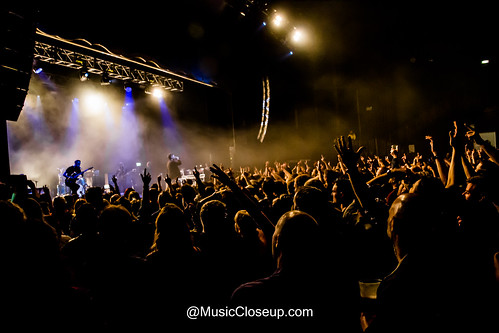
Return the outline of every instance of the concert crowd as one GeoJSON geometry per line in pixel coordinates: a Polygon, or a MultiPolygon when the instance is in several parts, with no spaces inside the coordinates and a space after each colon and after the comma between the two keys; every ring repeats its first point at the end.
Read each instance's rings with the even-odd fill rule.
{"type": "Polygon", "coordinates": [[[348,138],[341,137],[335,140],[338,164],[324,160],[291,162],[262,162],[262,166],[244,166],[232,169],[215,164],[210,168],[211,177],[202,180],[194,169],[195,181],[180,182],[178,178],[162,178],[143,170],[139,188],[119,188],[115,178],[110,193],[99,187],[89,187],[82,197],[71,194],[51,197],[48,187],[39,192],[28,177],[27,184],[33,191],[28,194],[26,187],[1,184],[0,193],[2,276],[2,324],[9,322],[20,328],[50,327],[88,329],[166,329],[179,322],[186,329],[193,325],[227,325],[256,324],[262,329],[302,324],[335,332],[420,332],[430,330],[441,332],[470,331],[480,332],[497,325],[499,274],[499,155],[497,149],[463,124],[455,123],[444,150],[438,152],[433,137],[427,137],[428,153],[407,154],[392,148],[389,156],[374,156],[348,138]],[[261,309],[310,309],[309,316],[276,318],[261,309]],[[193,306],[211,310],[196,319],[190,319],[185,312],[193,306]],[[366,296],[365,285],[378,287],[374,294],[366,296]],[[253,309],[252,316],[241,316],[241,309],[253,309]]]}

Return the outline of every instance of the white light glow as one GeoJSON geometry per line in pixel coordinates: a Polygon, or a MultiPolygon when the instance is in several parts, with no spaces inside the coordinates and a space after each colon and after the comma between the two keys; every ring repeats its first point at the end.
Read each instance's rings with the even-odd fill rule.
{"type": "Polygon", "coordinates": [[[107,104],[105,99],[103,95],[99,93],[93,92],[88,92],[83,96],[82,101],[82,110],[84,110],[86,114],[91,115],[95,115],[100,114],[101,111],[105,108],[107,104]]]}
{"type": "Polygon", "coordinates": [[[279,14],[274,15],[273,24],[277,27],[282,26],[284,22],[284,18],[279,14]]]}
{"type": "Polygon", "coordinates": [[[300,30],[295,28],[293,31],[292,36],[292,38],[293,42],[298,43],[303,42],[304,40],[304,33],[300,30]]]}
{"type": "Polygon", "coordinates": [[[152,95],[156,98],[160,98],[164,96],[165,92],[161,87],[154,87],[152,91],[152,95]]]}

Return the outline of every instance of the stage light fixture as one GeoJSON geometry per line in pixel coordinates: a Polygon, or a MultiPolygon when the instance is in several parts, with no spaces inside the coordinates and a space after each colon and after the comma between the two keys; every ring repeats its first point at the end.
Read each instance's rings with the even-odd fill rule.
{"type": "Polygon", "coordinates": [[[133,85],[131,81],[130,80],[126,80],[125,82],[124,80],[123,86],[124,90],[128,93],[132,92],[132,87],[133,89],[132,85],[133,85]]]}
{"type": "Polygon", "coordinates": [[[110,85],[111,81],[107,72],[103,72],[101,80],[101,85],[110,85]]]}
{"type": "Polygon", "coordinates": [[[85,66],[84,66],[80,69],[79,76],[81,81],[85,81],[89,79],[89,75],[88,68],[85,66]]]}
{"type": "Polygon", "coordinates": [[[152,91],[152,93],[153,97],[158,98],[159,98],[163,97],[165,93],[164,89],[163,89],[160,87],[154,87],[152,91]]]}
{"type": "Polygon", "coordinates": [[[164,96],[165,92],[165,91],[162,87],[155,85],[150,84],[146,86],[144,92],[147,94],[149,94],[156,98],[160,98],[164,96]]]}

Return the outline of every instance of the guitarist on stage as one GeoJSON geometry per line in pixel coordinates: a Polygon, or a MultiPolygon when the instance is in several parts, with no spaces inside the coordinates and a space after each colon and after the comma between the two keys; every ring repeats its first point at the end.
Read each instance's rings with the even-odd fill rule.
{"type": "Polygon", "coordinates": [[[77,195],[78,193],[77,192],[79,188],[79,186],[76,182],[78,178],[79,175],[84,174],[82,173],[80,165],[81,165],[81,161],[80,160],[76,160],[73,165],[67,168],[63,175],[66,179],[65,181],[66,185],[70,188],[73,195],[77,195]]]}

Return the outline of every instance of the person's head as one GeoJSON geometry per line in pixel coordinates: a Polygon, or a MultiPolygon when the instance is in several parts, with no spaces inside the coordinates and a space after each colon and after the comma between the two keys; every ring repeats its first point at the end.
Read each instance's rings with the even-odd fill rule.
{"type": "Polygon", "coordinates": [[[295,193],[304,185],[307,180],[311,178],[308,174],[300,174],[294,178],[294,193],[295,193]]]}
{"type": "Polygon", "coordinates": [[[269,177],[265,177],[262,184],[262,191],[266,197],[270,197],[274,196],[274,191],[275,183],[273,178],[269,177]]]}
{"type": "Polygon", "coordinates": [[[227,211],[226,206],[222,201],[218,200],[211,200],[204,203],[201,208],[200,213],[200,219],[203,225],[204,233],[215,234],[219,231],[225,227],[225,220],[227,211]]]}
{"type": "Polygon", "coordinates": [[[431,200],[426,200],[422,195],[411,193],[406,193],[397,197],[390,207],[387,226],[387,235],[392,241],[396,256],[400,260],[409,253],[425,253],[434,249],[438,242],[444,240],[440,237],[451,231],[450,229],[446,230],[448,226],[447,222],[439,216],[437,203],[431,200]]]}
{"type": "Polygon", "coordinates": [[[333,203],[338,204],[349,205],[353,201],[355,197],[350,181],[342,178],[335,181],[332,190],[332,197],[333,203]]]}
{"type": "Polygon", "coordinates": [[[295,194],[293,200],[293,208],[307,213],[314,217],[319,223],[321,219],[325,218],[327,213],[328,207],[328,199],[326,194],[318,189],[314,187],[306,186],[302,186],[295,194]]]}
{"type": "Polygon", "coordinates": [[[43,214],[43,212],[39,203],[35,199],[31,198],[28,198],[22,202],[21,206],[25,213],[28,219],[42,221],[44,221],[43,214]]]}
{"type": "Polygon", "coordinates": [[[57,196],[53,198],[52,203],[54,211],[54,212],[59,213],[64,213],[67,209],[67,203],[65,198],[61,196],[57,196]]]}
{"type": "Polygon", "coordinates": [[[160,192],[158,196],[158,202],[159,208],[165,207],[164,206],[168,203],[172,203],[175,201],[169,191],[164,190],[160,192]]]}
{"type": "Polygon", "coordinates": [[[79,167],[80,167],[81,163],[81,160],[75,160],[74,165],[74,166],[79,167]]]}
{"type": "Polygon", "coordinates": [[[97,221],[98,219],[97,212],[93,205],[88,203],[84,203],[75,210],[75,217],[71,223],[71,231],[75,236],[81,234],[95,234],[97,231],[97,221]]]}
{"type": "Polygon", "coordinates": [[[183,211],[176,205],[172,203],[166,203],[158,215],[155,222],[155,231],[153,244],[151,248],[153,250],[166,251],[179,254],[189,254],[192,249],[192,242],[188,225],[187,219],[183,211]]]}
{"type": "Polygon", "coordinates": [[[254,220],[246,210],[239,210],[236,214],[234,218],[234,227],[236,232],[243,238],[249,238],[254,237],[258,235],[256,222],[254,220]]]}
{"type": "Polygon", "coordinates": [[[110,205],[105,207],[99,217],[98,222],[98,228],[99,234],[106,243],[113,246],[122,246],[126,245],[129,239],[132,223],[132,217],[129,211],[125,207],[117,205],[110,205]]]}
{"type": "Polygon", "coordinates": [[[86,190],[85,197],[88,203],[89,203],[93,204],[96,208],[98,210],[102,209],[103,205],[104,205],[103,200],[103,193],[102,188],[94,186],[95,187],[90,187],[86,190]]]}
{"type": "Polygon", "coordinates": [[[487,185],[485,182],[485,178],[481,176],[474,176],[467,179],[466,189],[462,194],[467,201],[474,201],[478,202],[484,197],[486,196],[487,190],[486,191],[487,185]]]}
{"type": "Polygon", "coordinates": [[[272,240],[272,254],[277,263],[279,269],[288,269],[292,270],[304,268],[315,264],[320,255],[320,238],[319,227],[315,219],[310,215],[304,212],[294,210],[286,213],[280,218],[276,225],[272,240]]]}
{"type": "Polygon", "coordinates": [[[182,195],[183,204],[185,205],[191,203],[193,203],[195,198],[197,194],[195,188],[192,186],[188,184],[183,184],[180,189],[180,191],[182,195]]]}
{"type": "Polygon", "coordinates": [[[437,197],[443,195],[444,190],[444,186],[439,178],[431,177],[426,177],[426,176],[419,179],[415,182],[412,185],[409,192],[411,193],[415,193],[427,196],[437,197]]]}
{"type": "Polygon", "coordinates": [[[321,180],[316,177],[315,177],[307,180],[304,184],[304,186],[307,186],[314,187],[325,193],[326,191],[326,189],[324,185],[321,180]]]}

